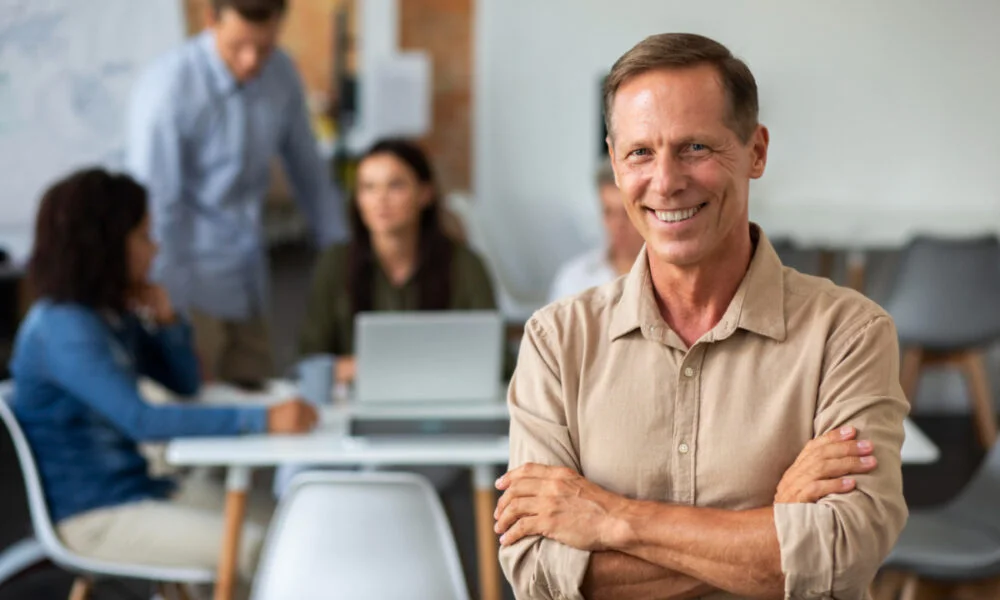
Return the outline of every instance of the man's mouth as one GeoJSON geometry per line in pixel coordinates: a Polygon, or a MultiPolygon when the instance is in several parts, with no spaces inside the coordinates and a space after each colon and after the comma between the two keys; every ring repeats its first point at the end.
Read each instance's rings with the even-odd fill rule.
{"type": "Polygon", "coordinates": [[[708,204],[706,202],[690,208],[677,210],[651,210],[659,221],[669,223],[675,223],[685,221],[693,217],[703,208],[708,204]]]}

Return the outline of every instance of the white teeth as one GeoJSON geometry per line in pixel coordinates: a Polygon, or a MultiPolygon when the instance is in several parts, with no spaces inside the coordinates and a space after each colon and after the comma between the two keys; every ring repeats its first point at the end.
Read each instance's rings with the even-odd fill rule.
{"type": "Polygon", "coordinates": [[[656,218],[661,221],[672,223],[686,220],[692,217],[703,207],[700,205],[689,209],[670,211],[654,211],[656,218]]]}

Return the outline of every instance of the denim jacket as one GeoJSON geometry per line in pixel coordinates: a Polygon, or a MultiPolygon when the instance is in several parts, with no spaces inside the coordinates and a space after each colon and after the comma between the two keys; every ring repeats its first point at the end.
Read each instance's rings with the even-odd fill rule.
{"type": "Polygon", "coordinates": [[[182,320],[161,328],[146,326],[134,314],[113,317],[80,305],[41,300],[32,307],[18,331],[10,366],[15,386],[12,406],[34,455],[53,522],[91,510],[153,498],[166,498],[175,487],[170,480],[150,478],[146,462],[136,444],[190,436],[223,436],[266,431],[266,409],[259,407],[242,408],[176,405],[152,406],[139,395],[138,376],[151,377],[179,395],[195,395],[200,384],[197,360],[192,347],[190,326],[182,320]]]}

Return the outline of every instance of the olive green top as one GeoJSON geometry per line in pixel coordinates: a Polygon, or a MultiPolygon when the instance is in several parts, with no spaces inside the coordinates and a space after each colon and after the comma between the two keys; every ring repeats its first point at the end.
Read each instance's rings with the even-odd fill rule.
{"type": "MultiPolygon", "coordinates": [[[[312,285],[299,345],[300,355],[319,354],[350,355],[354,353],[354,317],[348,283],[349,273],[349,251],[347,245],[338,245],[330,248],[321,255],[314,272],[312,285]]],[[[464,245],[453,243],[451,293],[448,310],[494,310],[496,306],[491,281],[480,258],[464,245]]],[[[412,278],[401,286],[393,285],[377,261],[373,281],[373,311],[419,311],[420,292],[419,283],[412,278]]]]}

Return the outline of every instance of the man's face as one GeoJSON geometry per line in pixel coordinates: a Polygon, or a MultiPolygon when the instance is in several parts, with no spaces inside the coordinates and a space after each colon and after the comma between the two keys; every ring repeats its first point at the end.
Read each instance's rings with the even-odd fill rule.
{"type": "Polygon", "coordinates": [[[622,200],[622,194],[618,188],[611,184],[602,184],[599,191],[602,207],[602,217],[607,239],[608,247],[615,258],[635,257],[641,249],[643,242],[643,238],[633,225],[622,200]]]}
{"type": "Polygon", "coordinates": [[[217,48],[220,56],[237,81],[245,83],[256,77],[273,51],[277,43],[282,20],[280,16],[258,23],[245,19],[234,9],[225,6],[217,15],[212,15],[209,19],[209,26],[215,31],[217,48]]]}
{"type": "Polygon", "coordinates": [[[727,125],[727,99],[715,69],[708,65],[687,68],[655,70],[634,77],[620,87],[613,101],[609,150],[616,177],[629,218],[645,240],[650,256],[677,266],[694,266],[710,258],[723,256],[737,248],[748,226],[748,202],[749,180],[764,174],[769,133],[760,125],[745,144],[727,125]]]}

